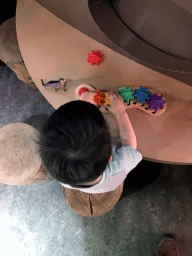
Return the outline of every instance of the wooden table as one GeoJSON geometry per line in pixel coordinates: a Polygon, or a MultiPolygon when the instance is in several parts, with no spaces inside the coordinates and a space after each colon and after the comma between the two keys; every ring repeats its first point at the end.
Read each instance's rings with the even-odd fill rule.
{"type": "MultiPolygon", "coordinates": [[[[83,83],[88,84],[100,90],[106,90],[117,89],[124,86],[132,86],[136,85],[146,87],[164,95],[167,102],[167,109],[161,116],[157,117],[151,116],[140,110],[136,109],[128,109],[127,111],[135,132],[137,138],[138,150],[142,155],[143,159],[162,163],[181,164],[192,164],[192,87],[186,84],[154,71],[131,60],[125,57],[92,39],[61,20],[54,15],[49,11],[33,0],[18,0],[17,4],[16,19],[16,27],[19,46],[24,61],[30,75],[40,91],[52,106],[56,109],[67,102],[76,100],[74,92],[77,86],[83,83]],[[59,91],[55,93],[44,88],[41,83],[41,79],[46,83],[51,80],[57,80],[63,78],[67,79],[67,92],[59,91]],[[103,62],[98,66],[91,66],[87,59],[87,54],[93,51],[99,50],[104,56],[103,62]]],[[[104,115],[109,125],[113,143],[119,146],[120,142],[118,126],[116,119],[111,113],[104,115]]]]}

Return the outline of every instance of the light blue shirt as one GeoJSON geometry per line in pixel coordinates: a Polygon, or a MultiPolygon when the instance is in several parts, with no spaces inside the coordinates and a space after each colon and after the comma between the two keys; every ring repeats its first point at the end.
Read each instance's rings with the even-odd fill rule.
{"type": "Polygon", "coordinates": [[[113,145],[112,146],[112,158],[111,162],[109,162],[104,172],[103,171],[103,176],[99,183],[91,187],[85,188],[75,188],[67,184],[66,184],[59,182],[61,185],[67,188],[74,189],[82,191],[86,193],[103,193],[115,190],[120,184],[122,184],[125,179],[130,171],[136,167],[142,159],[142,156],[140,152],[128,145],[124,145],[117,149],[117,146],[113,145]]]}

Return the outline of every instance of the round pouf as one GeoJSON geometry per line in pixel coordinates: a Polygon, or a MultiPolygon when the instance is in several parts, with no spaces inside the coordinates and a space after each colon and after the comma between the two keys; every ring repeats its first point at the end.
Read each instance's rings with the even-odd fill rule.
{"type": "Polygon", "coordinates": [[[113,191],[108,191],[110,192],[96,194],[86,193],[79,190],[64,188],[66,187],[62,187],[62,190],[67,203],[73,211],[83,216],[90,217],[94,217],[102,215],[106,213],[112,209],[116,204],[119,200],[123,191],[124,182],[113,191]]]}

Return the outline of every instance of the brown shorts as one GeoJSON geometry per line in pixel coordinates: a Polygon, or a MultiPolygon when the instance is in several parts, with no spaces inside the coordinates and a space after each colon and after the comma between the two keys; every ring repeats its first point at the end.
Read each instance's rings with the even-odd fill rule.
{"type": "Polygon", "coordinates": [[[99,216],[104,214],[111,210],[116,204],[119,200],[123,191],[124,182],[113,191],[108,191],[110,192],[96,194],[86,193],[79,190],[72,189],[66,188],[62,186],[62,190],[67,203],[73,211],[83,216],[92,217],[99,216]]]}

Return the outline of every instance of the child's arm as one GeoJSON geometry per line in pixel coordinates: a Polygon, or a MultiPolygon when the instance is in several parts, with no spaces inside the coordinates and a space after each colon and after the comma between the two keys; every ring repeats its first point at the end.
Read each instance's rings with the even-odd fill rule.
{"type": "Polygon", "coordinates": [[[120,133],[121,145],[130,145],[132,148],[137,149],[137,143],[136,136],[129,118],[127,113],[125,110],[120,112],[118,111],[116,114],[116,116],[118,123],[120,133]]]}

